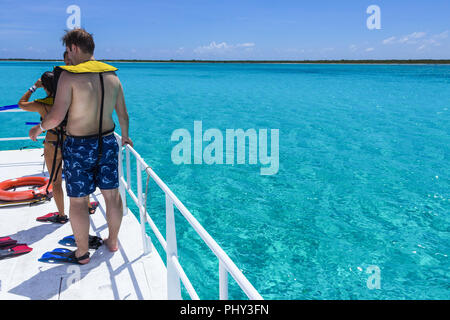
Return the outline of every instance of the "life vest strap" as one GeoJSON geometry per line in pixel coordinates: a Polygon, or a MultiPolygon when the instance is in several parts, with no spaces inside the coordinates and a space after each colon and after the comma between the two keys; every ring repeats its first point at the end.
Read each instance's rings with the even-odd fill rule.
{"type": "MultiPolygon", "coordinates": [[[[74,135],[70,135],[66,134],[67,138],[68,137],[79,139],[87,139],[98,138],[98,133],[96,134],[88,135],[84,136],[74,135]]],[[[115,126],[114,124],[113,128],[105,131],[101,134],[102,137],[112,133],[115,131],[115,126]]]]}

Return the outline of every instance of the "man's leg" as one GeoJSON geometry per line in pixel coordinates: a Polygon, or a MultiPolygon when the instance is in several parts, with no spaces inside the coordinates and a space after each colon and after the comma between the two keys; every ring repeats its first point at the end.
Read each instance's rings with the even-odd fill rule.
{"type": "Polygon", "coordinates": [[[122,202],[118,189],[117,189],[105,190],[101,190],[103,196],[106,204],[106,216],[109,232],[109,236],[105,241],[110,251],[118,251],[118,236],[123,215],[123,211],[122,202]]]}
{"type": "MultiPolygon", "coordinates": [[[[55,201],[58,211],[60,217],[65,217],[64,204],[64,196],[62,186],[62,181],[61,168],[56,176],[56,180],[52,182],[53,188],[53,197],[55,201]]],[[[46,142],[44,146],[44,156],[46,164],[49,174],[50,174],[53,168],[53,161],[55,149],[55,146],[48,142],[46,142]]],[[[62,160],[61,153],[62,152],[58,151],[57,156],[56,162],[56,166],[55,170],[57,169],[62,160]]],[[[55,177],[52,178],[55,179],[55,177]]]]}
{"type": "MultiPolygon", "coordinates": [[[[89,232],[90,222],[88,210],[87,199],[88,195],[95,191],[94,174],[92,170],[92,160],[89,156],[91,149],[96,149],[91,145],[86,143],[84,140],[71,137],[67,137],[64,143],[63,153],[64,165],[64,172],[66,180],[66,190],[67,194],[70,198],[70,220],[72,228],[77,245],[77,249],[74,255],[78,258],[84,256],[89,250],[89,232]]],[[[89,262],[89,258],[78,261],[82,264],[89,262]]]]}
{"type": "MultiPolygon", "coordinates": [[[[86,254],[89,250],[89,232],[90,222],[87,203],[86,197],[78,197],[80,198],[72,197],[70,199],[70,221],[73,232],[76,240],[77,248],[75,255],[76,257],[80,257],[86,254]]],[[[80,261],[81,264],[89,262],[89,259],[85,259],[80,261]]]]}

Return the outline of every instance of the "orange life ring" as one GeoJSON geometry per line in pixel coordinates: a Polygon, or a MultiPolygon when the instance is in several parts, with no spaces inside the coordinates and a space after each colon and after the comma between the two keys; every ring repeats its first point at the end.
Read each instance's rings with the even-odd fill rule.
{"type": "MultiPolygon", "coordinates": [[[[19,177],[21,178],[11,179],[0,182],[0,200],[9,201],[25,200],[38,198],[46,196],[46,190],[49,179],[45,177],[19,177]],[[18,186],[41,186],[36,190],[12,191],[8,190],[18,186]]],[[[49,193],[52,192],[52,185],[50,184],[48,191],[49,193]]]]}

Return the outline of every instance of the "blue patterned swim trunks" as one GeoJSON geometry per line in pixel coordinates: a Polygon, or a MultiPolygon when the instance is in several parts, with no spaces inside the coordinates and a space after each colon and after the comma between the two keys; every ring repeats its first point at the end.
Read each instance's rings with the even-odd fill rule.
{"type": "Polygon", "coordinates": [[[102,157],[97,165],[98,151],[98,138],[80,138],[67,136],[64,142],[63,151],[63,157],[64,165],[63,170],[65,178],[67,195],[70,197],[84,197],[94,192],[97,186],[101,189],[115,189],[119,187],[118,168],[118,157],[119,147],[114,134],[103,136],[102,157]]]}

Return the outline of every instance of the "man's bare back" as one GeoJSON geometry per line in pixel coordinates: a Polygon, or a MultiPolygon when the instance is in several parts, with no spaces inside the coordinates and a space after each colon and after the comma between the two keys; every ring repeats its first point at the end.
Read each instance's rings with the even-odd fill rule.
{"type": "MultiPolygon", "coordinates": [[[[66,130],[68,135],[78,136],[82,136],[98,134],[100,113],[101,97],[101,84],[99,74],[94,73],[74,74],[67,72],[63,72],[60,81],[69,82],[72,90],[72,101],[68,111],[68,118],[66,130]]],[[[122,89],[120,81],[115,72],[103,72],[104,92],[104,101],[102,131],[104,132],[114,128],[114,124],[112,114],[118,102],[123,95],[122,89]]]]}

